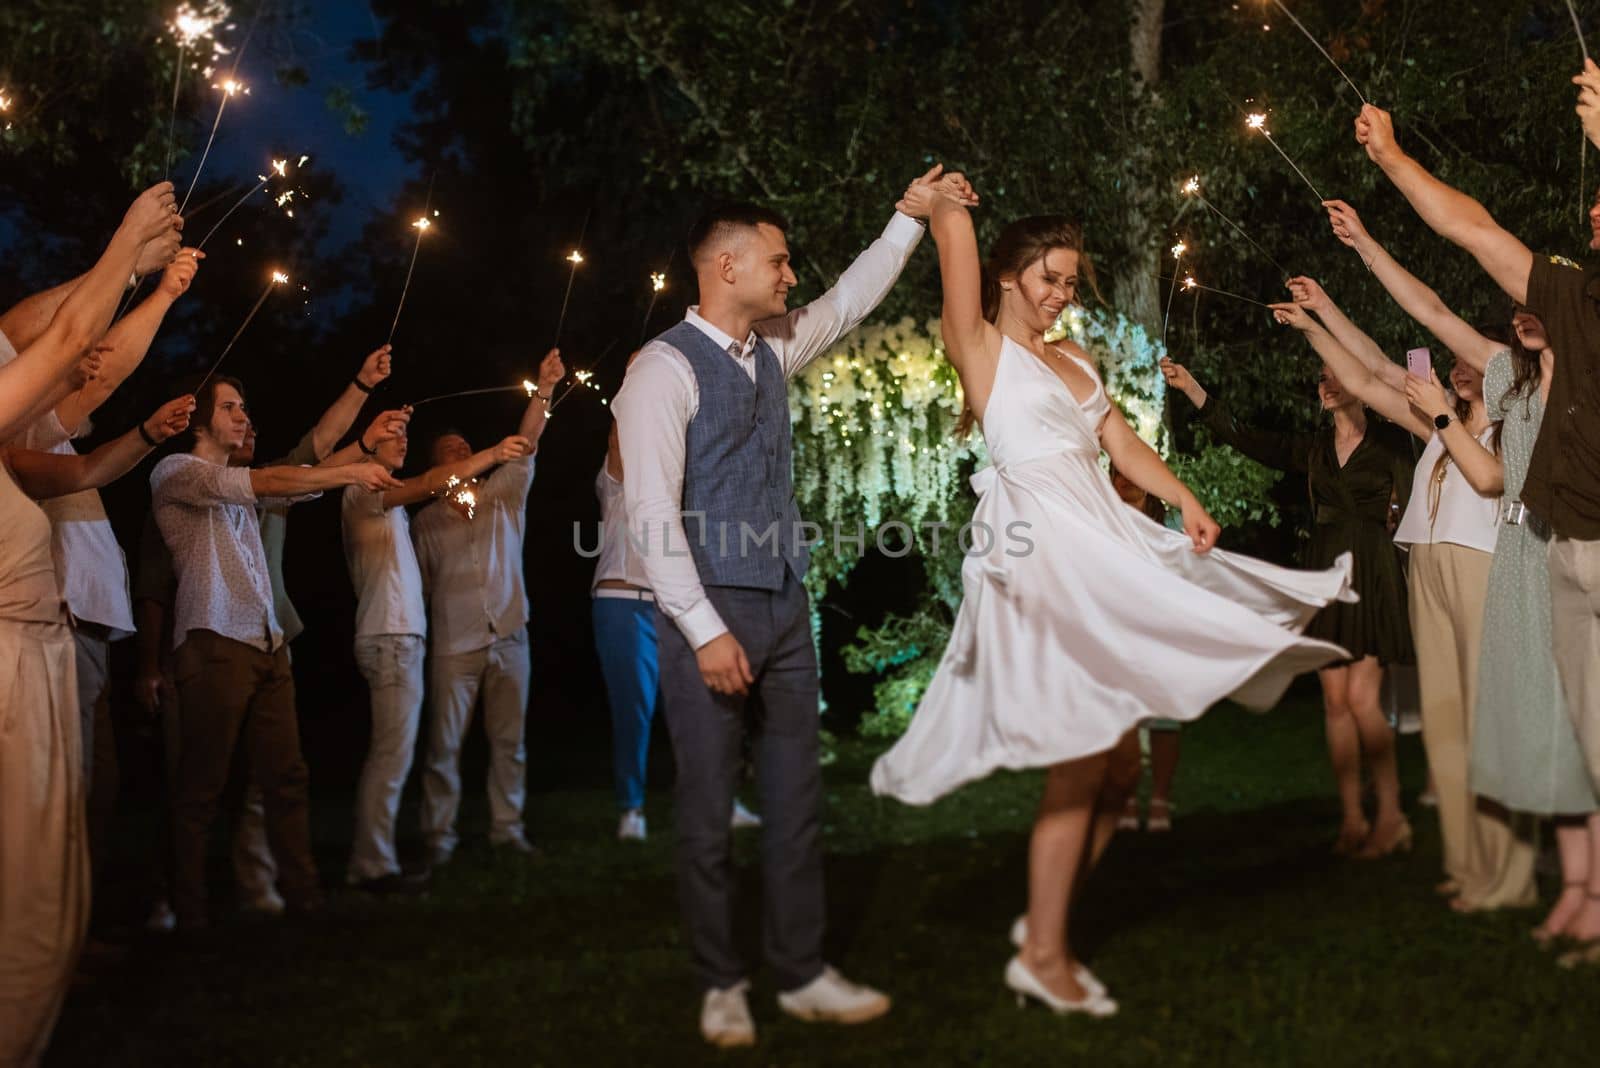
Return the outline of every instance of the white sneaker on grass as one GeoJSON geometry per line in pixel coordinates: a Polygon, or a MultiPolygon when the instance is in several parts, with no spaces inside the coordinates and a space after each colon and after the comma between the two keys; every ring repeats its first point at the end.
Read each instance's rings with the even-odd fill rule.
{"type": "Polygon", "coordinates": [[[701,1033],[708,1043],[723,1048],[755,1045],[755,1031],[747,1000],[748,982],[742,982],[726,989],[710,989],[704,994],[700,1023],[701,1033]]]}
{"type": "Polygon", "coordinates": [[[623,813],[618,824],[617,837],[619,841],[645,841],[647,836],[646,821],[641,809],[630,809],[623,813]]]}
{"type": "Polygon", "coordinates": [[[778,995],[778,1007],[788,1015],[807,1021],[847,1024],[863,1023],[885,1015],[891,1008],[891,999],[880,991],[848,981],[831,967],[825,967],[823,973],[804,987],[778,995]]]}
{"type": "Polygon", "coordinates": [[[761,817],[745,807],[739,800],[735,799],[731,817],[731,827],[736,830],[740,829],[759,828],[762,824],[761,817]]]}

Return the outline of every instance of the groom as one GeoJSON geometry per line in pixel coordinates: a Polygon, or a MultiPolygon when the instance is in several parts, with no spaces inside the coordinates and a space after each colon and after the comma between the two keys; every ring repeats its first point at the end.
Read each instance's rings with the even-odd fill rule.
{"type": "MultiPolygon", "coordinates": [[[[718,1047],[755,1042],[746,996],[749,983],[733,932],[734,877],[728,819],[740,766],[740,743],[748,709],[759,699],[756,746],[763,814],[764,952],[779,984],[779,1009],[800,1019],[859,1024],[887,1013],[890,999],[878,991],[849,982],[822,962],[824,903],[819,816],[818,670],[803,579],[808,557],[792,489],[790,427],[786,383],[866,317],[888,293],[924,232],[918,220],[899,212],[826,294],[803,308],[787,311],[787,293],[795,283],[781,215],[754,205],[735,205],[703,215],[689,233],[688,246],[700,297],[681,322],[642,348],[614,402],[624,466],[626,507],[661,617],[658,623],[661,688],[678,770],[676,818],[679,895],[694,961],[704,988],[701,1034],[718,1047]]],[[[916,182],[942,185],[956,196],[971,197],[966,181],[936,167],[916,182]]]]}

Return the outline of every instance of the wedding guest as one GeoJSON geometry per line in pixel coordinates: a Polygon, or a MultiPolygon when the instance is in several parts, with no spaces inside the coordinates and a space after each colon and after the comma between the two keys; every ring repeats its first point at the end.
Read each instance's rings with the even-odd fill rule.
{"type": "MultiPolygon", "coordinates": [[[[1554,359],[1544,416],[1530,456],[1518,502],[1550,529],[1549,567],[1552,602],[1552,643],[1567,708],[1592,779],[1600,789],[1600,609],[1600,429],[1600,333],[1600,306],[1591,294],[1600,267],[1581,268],[1559,256],[1536,256],[1522,241],[1498,224],[1480,203],[1434,177],[1397,145],[1390,114],[1368,104],[1355,119],[1355,138],[1431,229],[1473,255],[1501,289],[1541,321],[1554,359]]],[[[1590,863],[1583,905],[1564,930],[1585,945],[1584,954],[1600,960],[1600,864],[1590,863]]],[[[1586,60],[1580,83],[1579,117],[1590,142],[1600,145],[1600,68],[1586,60]]],[[[1600,201],[1589,212],[1591,250],[1600,249],[1600,201]]],[[[1600,857],[1600,821],[1590,821],[1588,832],[1589,857],[1600,857]]]]}
{"type": "Polygon", "coordinates": [[[1161,365],[1168,385],[1190,399],[1215,438],[1265,465],[1304,476],[1313,508],[1311,537],[1302,562],[1313,569],[1330,566],[1343,552],[1353,554],[1353,582],[1360,601],[1331,603],[1314,617],[1304,633],[1344,647],[1353,659],[1320,670],[1328,748],[1343,813],[1333,850],[1339,855],[1373,858],[1410,847],[1412,831],[1401,809],[1394,732],[1379,702],[1385,666],[1415,658],[1407,618],[1406,588],[1399,559],[1386,527],[1391,498],[1406,500],[1412,476],[1411,450],[1403,432],[1384,420],[1369,419],[1364,407],[1325,366],[1316,380],[1321,407],[1331,418],[1312,433],[1282,434],[1252,428],[1238,418],[1222,400],[1210,395],[1183,366],[1165,358],[1161,365]],[[1363,810],[1361,779],[1363,756],[1376,792],[1376,822],[1370,825],[1363,810]]]}
{"type": "Polygon", "coordinates": [[[1459,911],[1527,907],[1537,900],[1534,875],[1538,833],[1532,819],[1479,803],[1468,776],[1485,606],[1499,515],[1503,468],[1494,446],[1501,427],[1490,417],[1484,397],[1480,350],[1500,346],[1474,331],[1456,336],[1456,344],[1476,351],[1475,363],[1458,354],[1450,373],[1453,393],[1445,392],[1430,366],[1427,380],[1390,362],[1374,341],[1350,322],[1315,281],[1304,277],[1290,280],[1294,303],[1273,305],[1278,320],[1297,327],[1355,396],[1427,444],[1416,469],[1408,506],[1393,539],[1408,549],[1411,628],[1417,651],[1425,752],[1438,801],[1445,879],[1436,889],[1459,911]]]}
{"type": "MultiPolygon", "coordinates": [[[[614,790],[620,815],[616,834],[620,841],[644,841],[648,832],[643,807],[651,725],[658,702],[659,684],[654,599],[632,538],[623,489],[624,472],[617,428],[613,421],[606,456],[595,481],[602,517],[597,561],[591,589],[594,634],[612,717],[614,790]]],[[[735,830],[761,826],[761,819],[735,796],[730,824],[735,830]]]]}
{"type": "MultiPolygon", "coordinates": [[[[459,842],[456,824],[460,801],[459,749],[481,691],[491,754],[487,786],[491,818],[490,845],[533,858],[539,853],[527,840],[523,817],[525,789],[525,733],[531,669],[527,635],[528,609],[522,562],[528,497],[534,476],[537,445],[545,427],[547,406],[566,371],[556,350],[551,350],[540,364],[537,383],[515,435],[529,441],[529,454],[501,464],[490,476],[421,509],[412,524],[416,556],[430,613],[430,702],[432,717],[424,766],[423,833],[432,866],[449,863],[459,842]]],[[[433,440],[429,460],[436,467],[466,463],[474,453],[464,434],[449,430],[433,440]]]]}
{"type": "MultiPolygon", "coordinates": [[[[374,491],[355,484],[345,488],[341,509],[344,550],[356,597],[355,660],[370,690],[371,735],[357,790],[354,840],[346,880],[357,889],[381,895],[410,895],[421,891],[426,878],[403,876],[395,844],[395,825],[403,786],[410,770],[423,699],[423,666],[427,625],[422,579],[411,537],[407,507],[448,493],[455,484],[468,482],[497,465],[511,464],[530,454],[531,442],[513,435],[459,463],[444,463],[403,481],[395,488],[374,491]]],[[[375,448],[373,460],[393,476],[403,466],[408,452],[408,436],[403,431],[375,448]]]]}
{"type": "Polygon", "coordinates": [[[209,926],[205,872],[206,840],[242,734],[249,752],[251,773],[262,791],[271,852],[282,868],[280,888],[290,908],[306,911],[320,907],[322,895],[310,849],[306,769],[300,750],[293,681],[282,629],[274,610],[269,571],[255,508],[261,499],[294,497],[352,484],[389,489],[399,484],[377,464],[359,463],[333,467],[228,468],[228,457],[244,443],[249,427],[242,382],[216,374],[197,391],[191,450],[164,458],[152,472],[153,510],[179,576],[173,633],[181,725],[176,814],[174,895],[179,928],[196,932],[209,926]]]}
{"type": "MultiPolygon", "coordinates": [[[[73,642],[50,547],[50,523],[42,511],[16,486],[8,459],[0,456],[0,691],[7,695],[0,734],[0,1063],[35,1064],[42,1058],[67,990],[87,926],[90,900],[85,818],[85,790],[73,642]]],[[[147,189],[132,205],[99,261],[32,330],[7,321],[7,335],[22,341],[17,359],[0,367],[0,444],[10,442],[85,382],[70,376],[109,325],[130,273],[151,241],[175,243],[181,224],[170,182],[147,189]]]]}

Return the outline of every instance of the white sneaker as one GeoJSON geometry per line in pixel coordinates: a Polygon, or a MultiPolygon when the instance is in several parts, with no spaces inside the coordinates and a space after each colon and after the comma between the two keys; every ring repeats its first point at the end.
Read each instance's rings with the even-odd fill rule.
{"type": "Polygon", "coordinates": [[[176,917],[170,906],[169,902],[165,900],[158,900],[154,904],[145,924],[146,930],[155,933],[169,933],[176,929],[176,917]]]}
{"type": "Polygon", "coordinates": [[[726,989],[710,989],[705,993],[700,1022],[701,1033],[708,1043],[723,1048],[755,1045],[755,1031],[746,996],[749,986],[747,981],[726,989]]]}
{"type": "Polygon", "coordinates": [[[735,798],[731,819],[731,827],[736,830],[740,829],[759,828],[762,824],[761,818],[747,808],[735,798]]]}
{"type": "Polygon", "coordinates": [[[647,836],[646,820],[641,810],[632,809],[623,813],[618,824],[617,837],[619,841],[645,841],[647,836]]]}
{"type": "Polygon", "coordinates": [[[821,975],[802,988],[778,995],[779,1008],[787,1014],[802,1020],[848,1024],[863,1023],[885,1015],[891,1008],[891,999],[881,992],[846,980],[831,967],[825,967],[821,975]]]}

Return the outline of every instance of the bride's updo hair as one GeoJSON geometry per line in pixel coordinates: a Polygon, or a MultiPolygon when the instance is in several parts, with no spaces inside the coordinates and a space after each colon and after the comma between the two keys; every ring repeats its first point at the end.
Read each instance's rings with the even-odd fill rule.
{"type": "MultiPolygon", "coordinates": [[[[983,313],[988,322],[996,323],[1001,303],[1001,276],[1017,276],[1057,248],[1077,252],[1079,259],[1079,287],[1087,286],[1102,302],[1093,265],[1085,250],[1081,227],[1062,215],[1040,215],[1022,218],[1010,223],[1000,234],[982,267],[981,278],[983,313]]],[[[957,439],[966,437],[976,423],[975,412],[969,406],[964,407],[954,432],[957,439]]],[[[1082,303],[1075,294],[1073,303],[1082,303]]]]}
{"type": "Polygon", "coordinates": [[[1081,227],[1062,215],[1040,215],[1022,218],[1009,224],[998,237],[982,269],[982,296],[984,316],[991,323],[997,320],[1001,297],[1000,278],[1005,275],[1019,275],[1054,249],[1067,249],[1079,254],[1079,281],[1100,297],[1094,268],[1085,251],[1081,227]]]}

